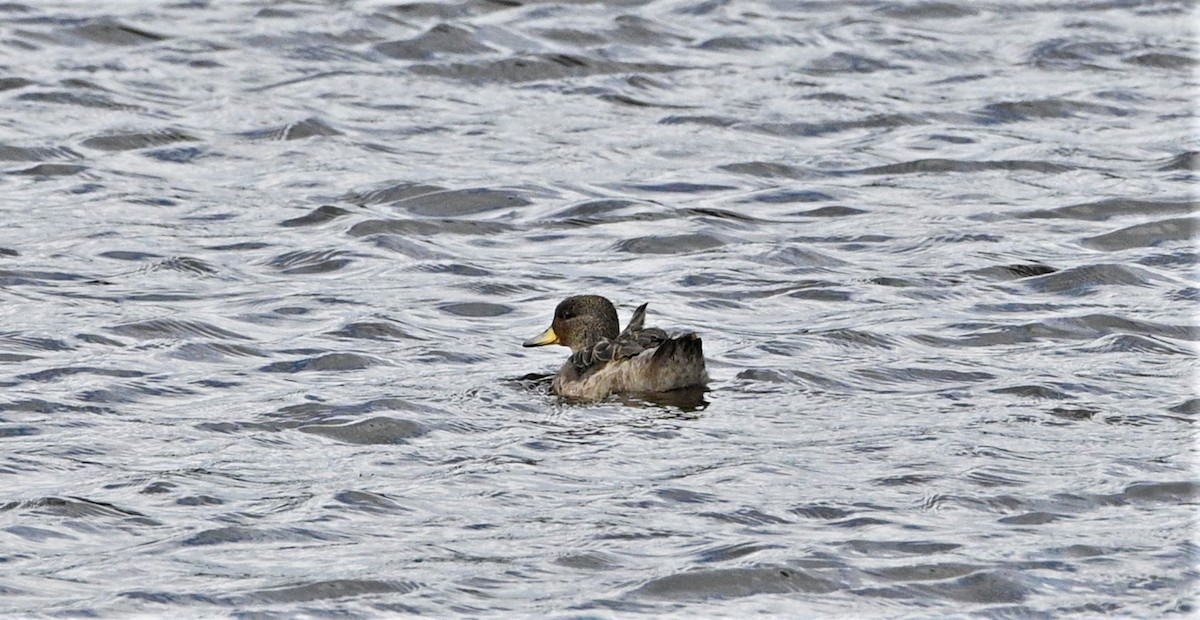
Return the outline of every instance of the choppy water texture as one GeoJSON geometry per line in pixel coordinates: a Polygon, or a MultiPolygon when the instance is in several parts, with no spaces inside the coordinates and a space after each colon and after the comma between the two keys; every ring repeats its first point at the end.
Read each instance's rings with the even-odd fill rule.
{"type": "Polygon", "coordinates": [[[0,196],[0,613],[63,615],[611,616],[938,616],[960,612],[1002,617],[1193,614],[1197,585],[1195,434],[1197,259],[1194,3],[1182,2],[797,2],[789,0],[310,2],[17,2],[0,5],[0,196]],[[546,326],[557,300],[585,290],[614,298],[623,317],[648,300],[652,325],[702,334],[714,382],[699,406],[617,400],[589,405],[556,402],[545,382],[567,351],[519,347],[546,326]]]}

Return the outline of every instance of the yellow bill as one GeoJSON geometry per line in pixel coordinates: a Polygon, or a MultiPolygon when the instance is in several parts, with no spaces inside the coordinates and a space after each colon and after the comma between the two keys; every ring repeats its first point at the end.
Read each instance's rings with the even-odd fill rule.
{"type": "Polygon", "coordinates": [[[559,343],[558,337],[551,326],[537,337],[527,340],[523,344],[524,347],[534,347],[555,344],[559,343]]]}

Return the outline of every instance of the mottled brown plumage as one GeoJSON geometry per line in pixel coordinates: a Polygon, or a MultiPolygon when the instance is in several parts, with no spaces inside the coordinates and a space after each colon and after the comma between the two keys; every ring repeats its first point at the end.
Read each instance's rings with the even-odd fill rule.
{"type": "Polygon", "coordinates": [[[661,329],[644,327],[647,304],[641,305],[634,313],[625,329],[620,332],[616,310],[606,298],[595,295],[581,295],[567,298],[557,306],[551,327],[539,336],[523,343],[526,347],[558,344],[569,347],[573,352],[552,380],[554,394],[584,400],[598,400],[614,393],[652,393],[705,385],[707,379],[701,339],[693,333],[672,337],[661,329]]]}

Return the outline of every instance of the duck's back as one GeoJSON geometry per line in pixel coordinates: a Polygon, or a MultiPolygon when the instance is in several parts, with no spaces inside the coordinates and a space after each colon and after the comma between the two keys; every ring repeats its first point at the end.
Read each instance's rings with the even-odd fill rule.
{"type": "Polygon", "coordinates": [[[623,333],[621,338],[601,344],[585,355],[573,355],[555,378],[551,388],[555,393],[567,397],[592,400],[605,397],[614,392],[627,393],[663,392],[688,387],[701,386],[707,383],[708,377],[705,366],[701,338],[691,333],[669,338],[662,330],[648,329],[630,333],[623,333]]]}

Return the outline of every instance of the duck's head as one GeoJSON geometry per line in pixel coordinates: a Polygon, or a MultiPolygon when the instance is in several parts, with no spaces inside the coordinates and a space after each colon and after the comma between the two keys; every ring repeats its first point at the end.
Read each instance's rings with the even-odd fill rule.
{"type": "Polygon", "coordinates": [[[579,351],[590,347],[603,338],[615,339],[619,334],[619,323],[617,313],[612,303],[606,298],[596,295],[580,295],[566,298],[556,307],[551,326],[540,335],[522,343],[526,347],[531,347],[557,344],[569,347],[573,351],[579,351]]]}

